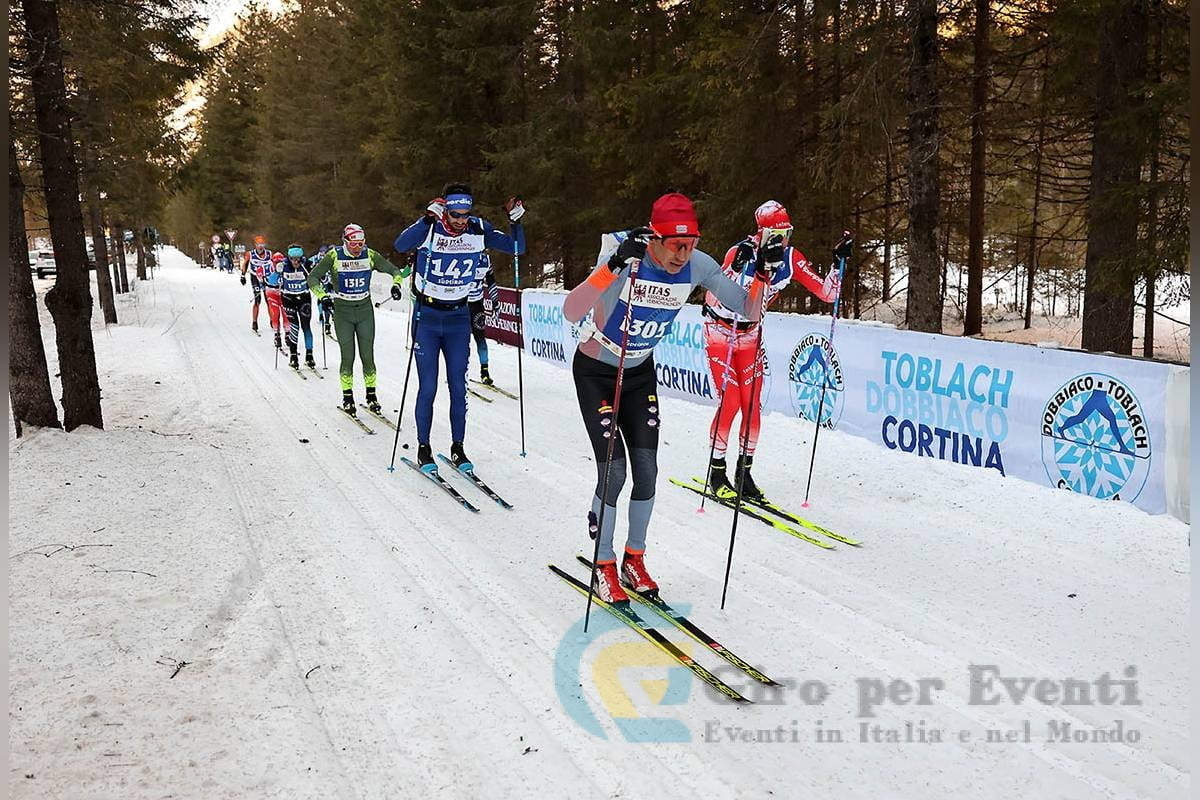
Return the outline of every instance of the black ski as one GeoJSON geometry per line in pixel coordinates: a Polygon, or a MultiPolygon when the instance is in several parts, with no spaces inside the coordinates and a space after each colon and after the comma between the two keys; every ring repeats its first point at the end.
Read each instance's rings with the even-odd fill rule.
{"type": "Polygon", "coordinates": [[[396,430],[396,424],[381,413],[377,413],[364,404],[360,403],[359,406],[393,430],[396,430]]]}
{"type": "MultiPolygon", "coordinates": [[[[760,683],[770,686],[782,686],[734,654],[663,600],[657,592],[638,593],[623,581],[627,592],[638,599],[643,604],[648,606],[661,616],[724,659],[760,683]]],[[[593,563],[584,556],[577,554],[577,560],[590,571],[593,563]]]]}
{"type": "Polygon", "coordinates": [[[469,470],[463,470],[456,467],[444,454],[438,453],[438,458],[448,465],[457,473],[465,477],[469,480],[486,495],[491,499],[504,508],[511,509],[514,507],[493,490],[481,479],[476,474],[473,469],[469,470]]]}
{"type": "MultiPolygon", "coordinates": [[[[594,602],[664,651],[699,678],[728,698],[739,703],[750,703],[751,701],[714,675],[706,668],[688,655],[656,629],[651,627],[634,612],[629,602],[609,604],[593,594],[594,602]]],[[[549,564],[549,569],[566,583],[585,596],[589,593],[588,585],[555,565],[549,564]]]]}
{"type": "Polygon", "coordinates": [[[336,406],[336,407],[342,416],[348,418],[361,428],[365,433],[373,435],[376,432],[368,426],[355,415],[347,411],[342,406],[336,406]]]}
{"type": "Polygon", "coordinates": [[[417,464],[407,457],[401,457],[401,461],[418,473],[427,478],[442,489],[464,508],[474,513],[478,513],[479,509],[470,503],[450,484],[434,470],[428,471],[422,470],[417,464]]]}

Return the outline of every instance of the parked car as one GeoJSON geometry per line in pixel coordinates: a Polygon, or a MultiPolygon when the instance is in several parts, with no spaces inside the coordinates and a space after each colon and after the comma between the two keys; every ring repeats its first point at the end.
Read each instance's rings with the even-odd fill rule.
{"type": "Polygon", "coordinates": [[[32,271],[36,274],[39,279],[43,279],[50,275],[56,275],[56,266],[53,250],[37,250],[29,252],[29,259],[32,271]]]}

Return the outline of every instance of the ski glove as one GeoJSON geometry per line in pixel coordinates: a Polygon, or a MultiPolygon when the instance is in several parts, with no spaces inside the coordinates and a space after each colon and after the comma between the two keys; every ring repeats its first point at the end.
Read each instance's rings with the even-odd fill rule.
{"type": "Polygon", "coordinates": [[[390,293],[393,300],[402,300],[402,289],[400,285],[395,282],[391,287],[390,293]]]}
{"type": "Polygon", "coordinates": [[[759,249],[754,277],[765,282],[769,282],[784,260],[784,246],[782,236],[777,233],[771,235],[759,249]]]}
{"type": "Polygon", "coordinates": [[[510,222],[517,223],[521,218],[525,212],[525,208],[522,199],[518,196],[508,198],[504,205],[504,208],[509,218],[510,222]]]}
{"type": "Polygon", "coordinates": [[[427,224],[432,224],[443,217],[445,213],[445,198],[439,197],[432,200],[425,211],[424,219],[427,224]]]}
{"type": "Polygon", "coordinates": [[[828,298],[827,302],[833,302],[837,300],[840,295],[841,283],[838,269],[835,267],[830,270],[823,283],[823,295],[828,298]]]}
{"type": "Polygon", "coordinates": [[[240,278],[240,282],[243,287],[246,283],[246,276],[241,274],[240,278]]]}
{"type": "Polygon", "coordinates": [[[607,266],[615,274],[619,274],[626,266],[640,261],[644,258],[648,244],[653,233],[649,227],[640,227],[630,231],[628,236],[619,246],[607,262],[607,266]]]}
{"type": "Polygon", "coordinates": [[[835,248],[834,253],[834,257],[848,259],[851,253],[853,237],[850,231],[844,231],[842,239],[835,248]]]}

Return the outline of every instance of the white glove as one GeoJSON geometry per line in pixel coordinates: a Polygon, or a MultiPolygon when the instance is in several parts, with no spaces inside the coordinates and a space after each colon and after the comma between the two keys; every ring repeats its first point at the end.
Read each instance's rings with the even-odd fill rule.
{"type": "Polygon", "coordinates": [[[837,268],[831,268],[824,280],[823,289],[824,294],[827,299],[826,302],[832,302],[840,296],[841,284],[839,274],[837,268]]]}
{"type": "Polygon", "coordinates": [[[427,216],[431,217],[435,220],[442,219],[445,213],[445,201],[440,197],[434,199],[427,207],[426,212],[427,216]]]}

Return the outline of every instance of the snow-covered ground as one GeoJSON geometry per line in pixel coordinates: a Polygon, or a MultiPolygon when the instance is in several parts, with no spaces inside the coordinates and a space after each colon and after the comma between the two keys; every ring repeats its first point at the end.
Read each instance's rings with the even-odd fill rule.
{"type": "MultiPolygon", "coordinates": [[[[743,708],[715,698],[630,631],[593,610],[593,640],[578,635],[584,600],[546,570],[551,560],[581,575],[572,557],[589,546],[584,521],[594,470],[567,372],[525,359],[527,458],[521,459],[516,401],[471,402],[467,448],[485,479],[517,506],[505,512],[453,477],[482,512],[470,515],[409,469],[388,473],[391,431],[368,437],[339,415],[334,348],[323,380],[274,367],[270,339],[249,333],[248,289],[167,249],[155,280],[120,298],[121,326],[95,329],[107,431],[39,431],[10,443],[10,795],[29,798],[287,798],[502,797],[1175,798],[1188,788],[1188,528],[1174,520],[944,462],[912,458],[833,431],[821,438],[811,517],[864,543],[827,552],[748,519],[740,523],[728,604],[718,608],[731,516],[720,506],[697,515],[695,498],[665,480],[697,473],[707,454],[707,408],[664,400],[660,485],[647,560],[667,596],[725,644],[792,688],[743,708]],[[1089,682],[1087,705],[1050,702],[1066,678],[1089,682]],[[1120,727],[1120,741],[1047,741],[1051,733],[1089,738],[1120,727]],[[971,684],[976,673],[1051,682],[971,684]],[[1111,698],[1093,682],[1131,677],[1137,687],[1116,686],[1111,698]]],[[[801,420],[767,417],[755,476],[781,502],[798,506],[812,430],[801,420]]],[[[398,407],[405,365],[403,317],[386,305],[379,310],[380,393],[387,408],[398,407]]],[[[668,629],[667,635],[748,693],[755,688],[701,647],[668,629]]],[[[493,373],[504,386],[516,387],[516,351],[492,345],[493,373]]],[[[449,446],[444,393],[435,416],[434,444],[449,446]]],[[[411,412],[400,440],[412,442],[411,412]]]]}

